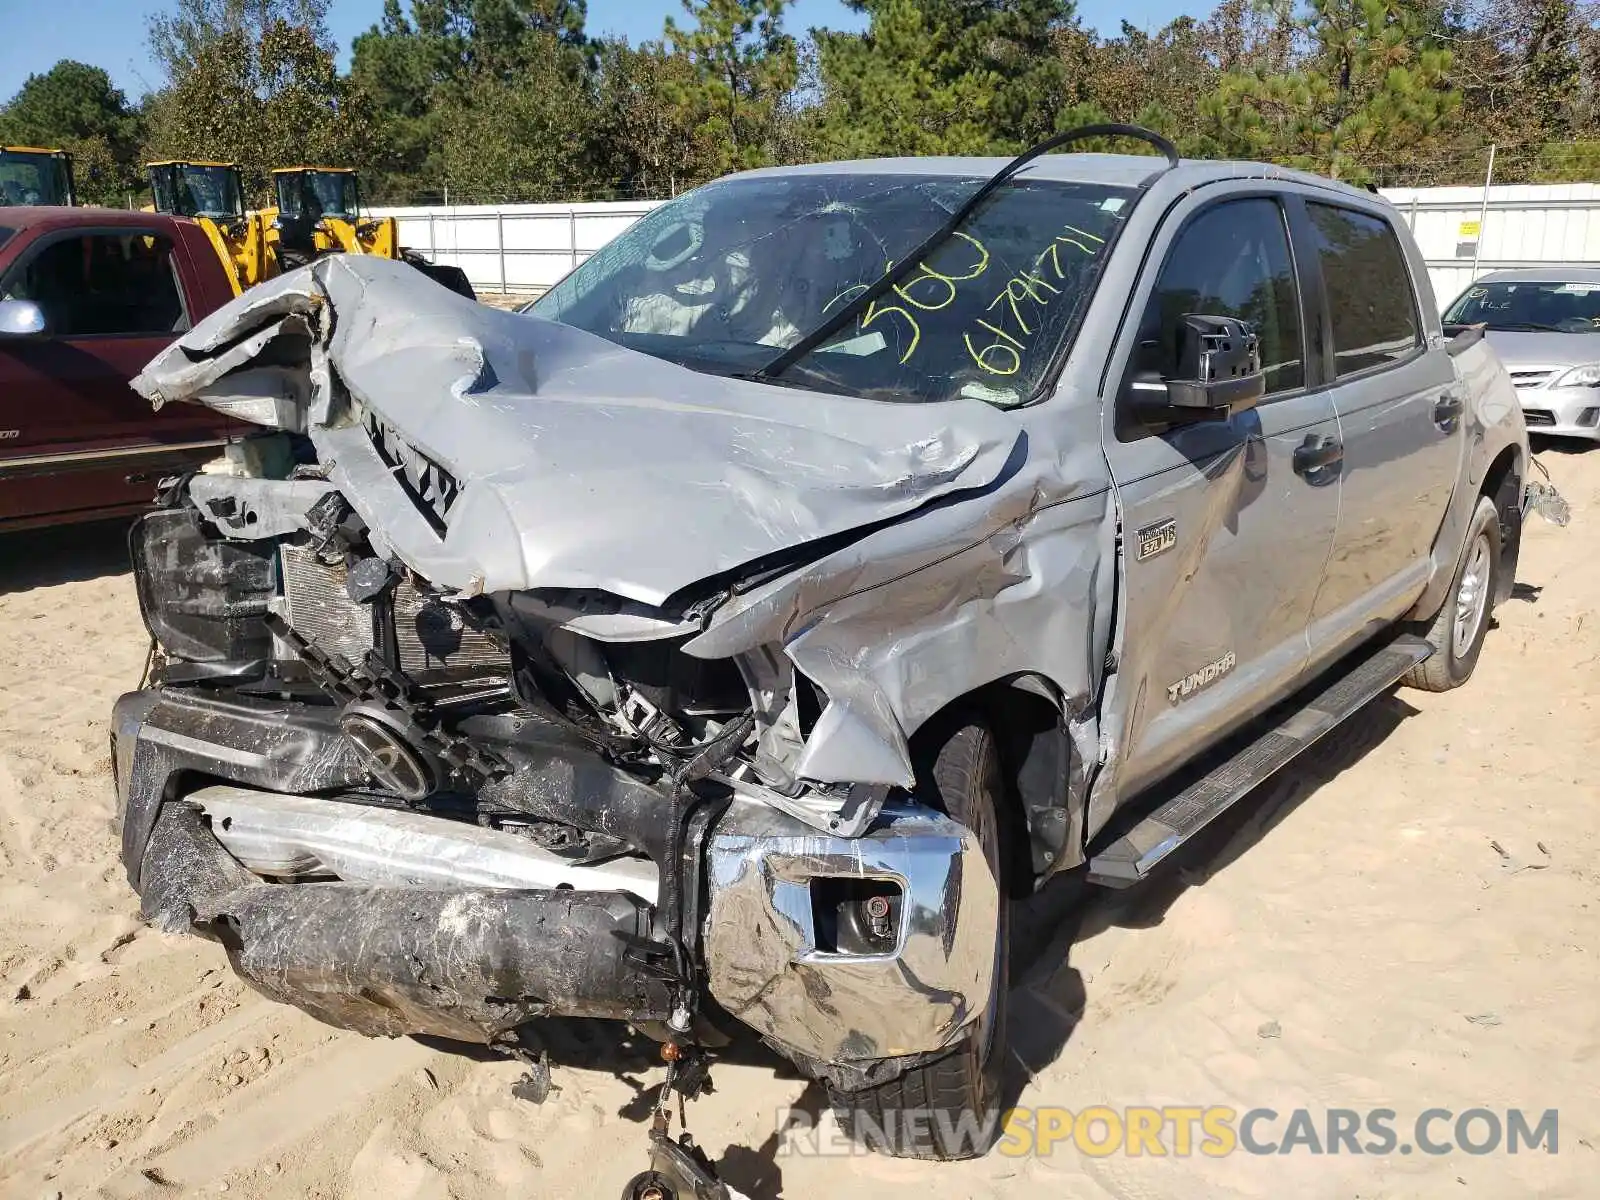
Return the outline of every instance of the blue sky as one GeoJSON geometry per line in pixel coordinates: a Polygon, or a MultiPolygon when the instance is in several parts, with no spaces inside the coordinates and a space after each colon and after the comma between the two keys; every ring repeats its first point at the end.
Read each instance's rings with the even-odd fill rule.
{"type": "MultiPolygon", "coordinates": [[[[144,49],[145,15],[162,9],[161,0],[0,0],[0,103],[12,96],[30,73],[44,71],[61,58],[72,58],[105,68],[132,100],[161,82],[144,49]]],[[[682,13],[679,0],[588,0],[590,33],[619,33],[636,42],[659,35],[665,15],[682,13]]],[[[1198,0],[1079,0],[1079,11],[1085,23],[1107,32],[1115,31],[1124,18],[1138,26],[1156,28],[1183,11],[1208,12],[1212,4],[1198,0]]],[[[800,31],[815,26],[846,29],[860,28],[864,21],[837,0],[795,0],[785,19],[789,30],[800,31]]],[[[347,62],[351,39],[378,21],[384,0],[332,0],[330,26],[347,62]]]]}

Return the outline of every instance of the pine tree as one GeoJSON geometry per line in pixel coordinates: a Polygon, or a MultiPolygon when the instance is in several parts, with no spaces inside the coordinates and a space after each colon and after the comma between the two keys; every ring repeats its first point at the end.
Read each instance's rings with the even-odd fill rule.
{"type": "Polygon", "coordinates": [[[782,30],[781,18],[789,0],[681,0],[692,25],[682,25],[668,17],[663,36],[668,52],[682,56],[694,67],[694,81],[677,81],[665,96],[686,113],[700,140],[719,147],[722,169],[759,166],[770,161],[782,107],[799,74],[798,53],[794,39],[782,30]]]}
{"type": "Polygon", "coordinates": [[[1215,91],[1201,101],[1205,150],[1222,155],[1281,162],[1341,178],[1364,180],[1377,168],[1417,155],[1419,146],[1446,128],[1460,108],[1460,95],[1450,85],[1451,53],[1425,34],[1425,0],[1313,0],[1302,28],[1311,52],[1292,70],[1270,74],[1262,71],[1224,73],[1215,91]]]}

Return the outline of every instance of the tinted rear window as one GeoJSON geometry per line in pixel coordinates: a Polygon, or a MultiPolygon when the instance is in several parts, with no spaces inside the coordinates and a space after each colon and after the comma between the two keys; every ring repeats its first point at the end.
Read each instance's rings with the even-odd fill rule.
{"type": "Polygon", "coordinates": [[[1331,313],[1337,374],[1342,377],[1406,357],[1420,342],[1420,330],[1410,278],[1398,239],[1387,221],[1363,212],[1317,203],[1308,203],[1331,313]]]}

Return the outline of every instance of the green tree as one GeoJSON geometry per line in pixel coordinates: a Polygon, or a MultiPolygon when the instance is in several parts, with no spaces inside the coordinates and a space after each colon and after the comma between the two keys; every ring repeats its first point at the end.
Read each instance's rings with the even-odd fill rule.
{"type": "Polygon", "coordinates": [[[1460,94],[1450,86],[1451,53],[1426,33],[1424,5],[1413,0],[1313,0],[1302,26],[1310,51],[1292,70],[1271,74],[1258,70],[1226,73],[1200,105],[1205,149],[1222,155],[1282,162],[1342,178],[1366,180],[1383,167],[1417,156],[1426,145],[1448,131],[1460,108],[1460,94]]]}
{"type": "Polygon", "coordinates": [[[120,205],[130,191],[139,188],[137,157],[140,134],[139,116],[102,68],[64,59],[45,73],[30,75],[16,95],[0,109],[0,142],[62,148],[72,152],[80,199],[89,203],[120,205]]]}
{"type": "Polygon", "coordinates": [[[624,41],[607,41],[598,46],[596,74],[597,127],[595,144],[599,173],[616,183],[619,193],[626,196],[667,197],[716,175],[724,158],[694,108],[681,102],[684,96],[694,96],[700,76],[684,55],[670,53],[660,42],[648,42],[634,49],[624,41]]]}
{"type": "Polygon", "coordinates": [[[351,78],[357,90],[372,102],[378,127],[374,141],[375,193],[398,199],[462,188],[521,194],[541,193],[551,185],[546,172],[515,185],[506,173],[512,163],[569,161],[572,141],[586,142],[594,111],[586,80],[590,48],[584,29],[584,0],[413,0],[408,17],[399,0],[386,0],[382,19],[353,43],[351,78]],[[518,136],[532,136],[535,127],[541,136],[562,139],[560,148],[517,147],[518,136]],[[519,135],[517,120],[539,122],[519,135]]]}
{"type": "Polygon", "coordinates": [[[799,76],[798,50],[794,39],[783,31],[780,22],[788,0],[681,0],[686,13],[695,23],[685,27],[668,17],[663,35],[667,53],[682,56],[694,68],[694,81],[675,81],[666,96],[689,117],[701,143],[718,147],[716,171],[761,165],[773,161],[784,103],[799,76]]]}
{"type": "Polygon", "coordinates": [[[1558,139],[1571,135],[1579,124],[1583,83],[1577,38],[1577,14],[1573,0],[1537,0],[1521,9],[1521,88],[1529,114],[1547,139],[1558,139]]]}
{"type": "Polygon", "coordinates": [[[816,143],[823,152],[850,157],[877,154],[983,153],[1022,149],[1076,119],[1081,99],[1060,48],[1063,42],[1083,44],[1070,0],[852,0],[852,7],[869,15],[869,28],[862,34],[816,32],[822,100],[816,115],[816,143]]]}
{"type": "Polygon", "coordinates": [[[151,51],[167,72],[166,85],[148,101],[149,132],[148,157],[232,160],[240,165],[249,203],[268,203],[272,199],[269,173],[272,168],[307,163],[364,167],[372,140],[371,107],[338,71],[324,27],[328,0],[180,0],[174,12],[151,20],[151,51]]]}

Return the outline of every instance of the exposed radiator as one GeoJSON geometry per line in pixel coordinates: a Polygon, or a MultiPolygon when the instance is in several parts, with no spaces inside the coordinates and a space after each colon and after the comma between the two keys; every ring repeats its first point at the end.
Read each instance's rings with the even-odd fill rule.
{"type": "Polygon", "coordinates": [[[487,636],[465,624],[459,610],[434,598],[421,595],[409,580],[403,580],[396,588],[393,600],[394,619],[401,671],[412,674],[441,669],[483,668],[509,672],[509,658],[487,636]]]}
{"type": "MultiPolygon", "coordinates": [[[[341,654],[354,663],[375,647],[374,608],[353,603],[345,592],[346,570],[342,564],[327,565],[306,547],[285,544],[281,550],[286,619],[295,630],[329,653],[341,654]]],[[[435,598],[422,595],[409,580],[401,580],[392,594],[392,610],[401,671],[420,676],[433,671],[471,669],[509,671],[507,656],[484,634],[464,624],[460,612],[435,598]]]]}
{"type": "Polygon", "coordinates": [[[342,655],[353,663],[359,663],[375,645],[373,611],[371,607],[356,605],[345,592],[346,570],[343,564],[331,565],[322,562],[307,547],[284,544],[280,551],[287,623],[297,632],[328,653],[342,655]]]}

